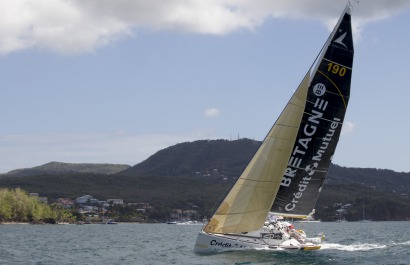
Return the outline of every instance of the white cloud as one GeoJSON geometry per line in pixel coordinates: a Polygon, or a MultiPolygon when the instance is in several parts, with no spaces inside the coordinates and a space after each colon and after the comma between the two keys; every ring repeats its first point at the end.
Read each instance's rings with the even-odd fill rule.
{"type": "Polygon", "coordinates": [[[214,117],[219,116],[220,110],[216,108],[208,108],[210,109],[206,109],[205,114],[205,116],[210,118],[214,117]]]}
{"type": "Polygon", "coordinates": [[[0,173],[5,173],[14,169],[38,166],[53,161],[72,163],[113,163],[134,165],[146,159],[158,151],[178,143],[203,139],[214,139],[212,132],[202,131],[178,135],[172,134],[156,134],[144,135],[128,134],[122,131],[112,133],[90,133],[86,134],[76,133],[54,134],[34,134],[0,135],[0,173]]]}
{"type": "MultiPolygon", "coordinates": [[[[314,0],[310,1],[290,0],[273,1],[265,0],[172,0],[165,1],[157,0],[144,1],[140,0],[35,0],[14,0],[10,1],[0,0],[0,53],[5,54],[16,51],[30,48],[45,49],[66,54],[73,54],[93,51],[97,48],[108,44],[121,38],[131,36],[141,28],[148,28],[156,30],[173,30],[205,34],[226,34],[239,29],[253,29],[261,24],[269,18],[298,18],[319,20],[332,27],[346,1],[342,0],[333,0],[331,5],[328,0],[314,0]]],[[[393,15],[401,10],[410,7],[410,1],[400,0],[362,0],[355,8],[355,17],[356,29],[366,22],[382,19],[393,15]]]]}
{"type": "Polygon", "coordinates": [[[34,47],[41,49],[49,49],[57,52],[66,53],[78,53],[92,51],[97,47],[102,46],[117,38],[118,35],[126,35],[130,33],[129,25],[124,21],[113,16],[109,17],[103,17],[93,16],[85,12],[84,8],[73,1],[55,0],[38,0],[34,1],[26,0],[0,1],[0,53],[7,53],[23,49],[34,47]]]}
{"type": "Polygon", "coordinates": [[[347,121],[344,121],[341,133],[343,135],[348,135],[352,133],[353,133],[354,129],[355,129],[355,125],[351,122],[347,121]]]}

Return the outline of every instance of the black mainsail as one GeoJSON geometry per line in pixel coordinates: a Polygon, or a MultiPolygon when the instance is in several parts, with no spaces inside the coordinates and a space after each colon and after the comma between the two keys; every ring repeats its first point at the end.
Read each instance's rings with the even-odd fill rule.
{"type": "Polygon", "coordinates": [[[307,91],[305,108],[294,145],[280,186],[272,207],[272,212],[283,216],[296,217],[305,217],[311,212],[315,205],[327,174],[340,134],[347,106],[349,99],[354,50],[353,45],[350,8],[346,6],[346,9],[324,47],[314,69],[311,74],[309,87],[307,91]]]}

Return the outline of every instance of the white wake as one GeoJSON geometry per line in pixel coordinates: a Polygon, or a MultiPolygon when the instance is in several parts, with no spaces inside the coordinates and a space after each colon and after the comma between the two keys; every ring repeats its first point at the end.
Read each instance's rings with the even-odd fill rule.
{"type": "Polygon", "coordinates": [[[375,249],[381,249],[389,247],[387,246],[389,245],[379,244],[361,243],[357,243],[349,245],[338,244],[334,243],[323,243],[321,249],[332,249],[346,251],[367,251],[375,249]]]}

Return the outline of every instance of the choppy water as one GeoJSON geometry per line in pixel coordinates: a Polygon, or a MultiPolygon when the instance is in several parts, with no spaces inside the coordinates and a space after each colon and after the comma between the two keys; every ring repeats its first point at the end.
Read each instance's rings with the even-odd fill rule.
{"type": "Polygon", "coordinates": [[[290,251],[282,252],[271,250],[236,251],[210,255],[200,255],[193,253],[192,249],[201,226],[197,225],[137,224],[97,225],[0,225],[0,264],[48,264],[172,264],[210,264],[214,265],[225,264],[324,264],[410,264],[410,222],[373,222],[369,223],[319,223],[297,224],[296,228],[303,228],[310,236],[323,231],[326,235],[326,242],[319,251],[290,251]]]}

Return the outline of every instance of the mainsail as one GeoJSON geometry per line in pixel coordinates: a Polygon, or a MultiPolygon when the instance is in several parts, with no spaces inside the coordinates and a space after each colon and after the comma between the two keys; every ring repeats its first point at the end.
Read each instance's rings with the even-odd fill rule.
{"type": "Polygon", "coordinates": [[[350,86],[354,53],[352,36],[350,8],[346,7],[345,11],[342,15],[324,47],[323,51],[316,64],[316,68],[312,74],[312,78],[306,97],[307,102],[299,129],[280,187],[271,211],[284,216],[305,218],[313,209],[318,198],[329,168],[340,134],[350,94],[350,86]]]}
{"type": "Polygon", "coordinates": [[[283,215],[302,217],[307,216],[314,206],[322,186],[339,137],[348,101],[353,57],[353,47],[350,20],[350,10],[347,6],[339,21],[324,47],[314,70],[310,69],[253,157],[231,190],[225,198],[204,229],[206,233],[237,233],[253,231],[261,228],[271,208],[278,214],[283,215]]]}

